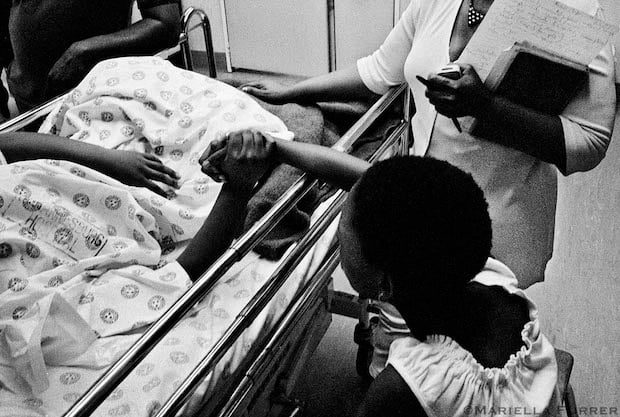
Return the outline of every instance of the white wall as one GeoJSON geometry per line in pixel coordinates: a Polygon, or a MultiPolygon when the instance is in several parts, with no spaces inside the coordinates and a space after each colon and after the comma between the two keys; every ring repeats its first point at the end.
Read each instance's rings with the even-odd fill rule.
{"type": "MultiPolygon", "coordinates": [[[[336,39],[337,67],[341,68],[350,64],[360,57],[373,51],[380,45],[391,29],[393,12],[392,0],[336,0],[335,4],[336,26],[336,39]],[[358,13],[349,19],[345,16],[350,13],[358,13]],[[360,28],[372,29],[360,33],[360,28]]],[[[184,7],[192,6],[203,9],[207,14],[211,23],[214,42],[214,49],[216,53],[225,53],[225,46],[220,4],[220,0],[181,0],[184,7]]],[[[198,33],[192,33],[190,40],[193,50],[204,50],[203,43],[198,33]]],[[[287,10],[286,4],[282,4],[278,10],[274,10],[273,23],[277,24],[279,17],[280,9],[287,10]]],[[[236,16],[231,16],[230,5],[236,0],[228,0],[228,15],[229,26],[236,16]]],[[[236,33],[229,33],[232,53],[235,54],[232,39],[238,39],[240,35],[236,33]]],[[[300,16],[288,15],[288,19],[301,19],[300,16]]],[[[274,47],[273,42],[269,42],[265,47],[274,47]]],[[[312,0],[313,2],[322,1],[326,4],[328,0],[312,0]]],[[[317,42],[322,41],[322,37],[317,37],[317,42]]],[[[324,18],[327,19],[327,11],[324,18]]],[[[229,31],[235,30],[229,27],[229,31]]],[[[261,37],[267,37],[264,33],[261,37]]],[[[283,50],[283,56],[287,56],[283,50]]]]}
{"type": "MultiPolygon", "coordinates": [[[[602,6],[605,15],[605,19],[609,22],[618,26],[620,26],[620,2],[617,0],[599,0],[602,6]]],[[[613,43],[616,49],[616,82],[620,84],[620,33],[615,36],[613,43]]]]}

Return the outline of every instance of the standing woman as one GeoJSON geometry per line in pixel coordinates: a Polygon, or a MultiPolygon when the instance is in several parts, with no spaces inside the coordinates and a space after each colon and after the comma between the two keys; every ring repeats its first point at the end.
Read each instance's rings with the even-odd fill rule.
{"type": "MultiPolygon", "coordinates": [[[[309,79],[290,87],[276,87],[262,83],[251,83],[242,88],[247,92],[266,101],[321,101],[353,99],[386,92],[389,87],[408,82],[417,108],[411,123],[415,142],[411,153],[445,160],[471,174],[483,190],[488,203],[493,226],[492,256],[507,265],[515,274],[522,289],[543,280],[546,265],[552,254],[557,180],[556,168],[565,175],[594,168],[603,158],[610,141],[615,115],[615,93],[612,48],[609,43],[592,62],[588,80],[559,116],[550,116],[527,108],[496,95],[485,87],[474,69],[466,63],[460,64],[464,76],[457,80],[450,80],[435,73],[444,65],[457,60],[493,1],[489,0],[412,0],[399,22],[379,49],[370,56],[360,59],[355,67],[309,79]],[[493,133],[482,138],[458,130],[451,117],[475,116],[493,133]],[[426,86],[415,78],[429,75],[426,86]]],[[[375,377],[383,368],[391,340],[407,331],[406,326],[395,309],[385,302],[379,326],[375,332],[375,356],[370,373],[375,377]]],[[[567,5],[600,17],[601,10],[597,0],[560,0],[567,5]]]]}

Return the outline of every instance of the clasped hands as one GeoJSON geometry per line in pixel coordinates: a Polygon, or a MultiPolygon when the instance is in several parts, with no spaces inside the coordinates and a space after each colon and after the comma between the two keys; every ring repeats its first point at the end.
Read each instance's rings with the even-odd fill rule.
{"type": "Polygon", "coordinates": [[[492,98],[492,93],[483,83],[477,73],[471,65],[465,64],[459,64],[462,71],[462,76],[457,79],[451,79],[434,73],[429,75],[427,79],[417,76],[416,78],[427,87],[426,96],[440,114],[450,118],[468,116],[477,116],[485,112],[492,98]]]}
{"type": "Polygon", "coordinates": [[[231,133],[220,139],[213,140],[200,158],[199,161],[202,171],[216,181],[226,183],[229,188],[247,195],[251,194],[255,186],[269,169],[273,162],[273,156],[275,152],[275,142],[268,136],[254,130],[244,130],[231,133]]]}

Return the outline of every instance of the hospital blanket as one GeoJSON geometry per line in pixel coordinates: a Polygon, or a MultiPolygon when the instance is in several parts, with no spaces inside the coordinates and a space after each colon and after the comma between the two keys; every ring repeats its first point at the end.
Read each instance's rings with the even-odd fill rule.
{"type": "MultiPolygon", "coordinates": [[[[44,123],[43,130],[111,148],[152,152],[181,175],[181,190],[168,189],[168,200],[143,188],[131,187],[81,165],[64,161],[42,160],[0,165],[0,210],[0,415],[60,415],[90,386],[189,285],[187,275],[174,260],[211,211],[220,186],[202,174],[197,160],[210,141],[236,129],[252,128],[284,137],[291,136],[283,122],[234,88],[199,75],[181,70],[157,58],[119,58],[100,63],[44,123]]],[[[149,356],[150,360],[137,369],[97,413],[103,415],[149,415],[174,387],[178,379],[209,348],[266,277],[274,264],[258,260],[255,255],[238,265],[236,275],[245,270],[243,282],[234,274],[205,300],[189,319],[177,327],[168,339],[149,356]]]]}
{"type": "MultiPolygon", "coordinates": [[[[67,162],[31,161],[0,166],[0,176],[11,179],[0,187],[3,215],[0,221],[0,253],[2,257],[0,307],[0,416],[58,416],[68,409],[91,385],[188,286],[187,276],[177,263],[171,261],[159,269],[156,265],[159,255],[157,244],[148,232],[158,226],[149,210],[160,209],[148,200],[132,196],[140,189],[126,186],[87,168],[67,162]]],[[[251,253],[240,261],[187,318],[172,330],[97,410],[96,416],[151,416],[218,339],[249,300],[264,283],[277,265],[251,253]]],[[[209,396],[217,382],[234,371],[261,334],[284,310],[305,278],[315,271],[327,248],[332,230],[301,264],[287,286],[272,301],[264,312],[243,335],[216,371],[201,388],[201,394],[209,396]]]]}
{"type": "MultiPolygon", "coordinates": [[[[206,180],[200,175],[197,161],[204,149],[205,139],[219,138],[231,131],[250,127],[281,137],[291,138],[294,131],[295,140],[327,146],[333,145],[339,136],[326,124],[319,107],[291,103],[275,105],[262,102],[230,86],[202,75],[180,69],[159,58],[121,58],[107,61],[96,66],[47,119],[39,131],[43,133],[53,133],[105,147],[154,153],[167,165],[182,174],[182,189],[176,194],[190,200],[207,198],[211,204],[219,191],[219,184],[196,182],[206,180]]],[[[254,250],[270,259],[278,259],[290,244],[297,240],[308,227],[311,212],[319,200],[319,192],[314,188],[301,205],[290,211],[283,220],[254,250]]],[[[279,166],[249,203],[245,231],[263,215],[300,175],[301,171],[289,166],[279,166]]],[[[179,236],[169,229],[164,236],[166,245],[179,236]]]]}

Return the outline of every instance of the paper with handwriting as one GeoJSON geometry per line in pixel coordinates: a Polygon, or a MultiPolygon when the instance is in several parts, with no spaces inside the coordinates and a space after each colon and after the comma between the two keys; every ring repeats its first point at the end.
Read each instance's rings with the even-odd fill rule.
{"type": "Polygon", "coordinates": [[[459,58],[457,62],[471,64],[484,82],[499,55],[515,43],[527,41],[557,55],[587,66],[611,39],[620,28],[555,0],[495,0],[484,19],[459,58]]]}

